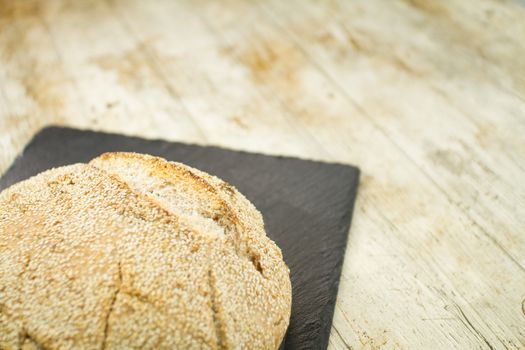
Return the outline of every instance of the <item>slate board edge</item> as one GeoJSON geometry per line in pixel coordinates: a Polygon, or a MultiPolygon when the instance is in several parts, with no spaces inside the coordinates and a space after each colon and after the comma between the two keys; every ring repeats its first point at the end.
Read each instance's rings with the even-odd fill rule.
{"type": "Polygon", "coordinates": [[[268,153],[247,151],[234,149],[213,145],[194,143],[182,141],[170,140],[155,138],[147,138],[133,135],[121,134],[114,132],[100,131],[91,129],[75,128],[67,126],[53,125],[49,125],[44,127],[34,134],[34,135],[26,145],[22,151],[13,161],[11,165],[4,173],[0,174],[2,176],[6,174],[18,158],[22,157],[27,148],[32,145],[35,140],[46,133],[61,130],[68,130],[74,132],[84,132],[97,133],[117,136],[145,140],[155,142],[167,142],[175,144],[182,144],[192,146],[206,147],[218,149],[219,150],[232,151],[245,154],[267,156],[283,159],[298,160],[309,162],[320,163],[328,165],[332,165],[350,167],[358,172],[357,177],[359,178],[360,169],[352,165],[338,162],[330,162],[319,160],[303,158],[294,156],[278,155],[268,153]]]}
{"type": "MultiPolygon", "coordinates": [[[[330,298],[326,304],[326,308],[330,309],[321,313],[321,325],[318,332],[322,335],[319,342],[319,349],[327,349],[331,332],[330,331],[333,321],[333,316],[335,311],[335,307],[339,290],[339,283],[341,278],[342,268],[344,263],[344,259],[346,255],[346,249],[348,242],[349,231],[351,227],[356,200],[354,199],[344,216],[345,220],[347,223],[344,228],[347,233],[342,254],[338,263],[335,273],[333,274],[332,285],[336,292],[330,298]]],[[[350,188],[350,194],[353,198],[357,198],[360,176],[360,170],[354,167],[357,171],[354,182],[350,188]]]]}

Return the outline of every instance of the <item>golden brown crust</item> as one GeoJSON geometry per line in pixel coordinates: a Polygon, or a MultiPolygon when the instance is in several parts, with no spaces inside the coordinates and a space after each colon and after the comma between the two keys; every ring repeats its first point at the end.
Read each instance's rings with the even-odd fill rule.
{"type": "Polygon", "coordinates": [[[89,165],[79,164],[51,170],[13,186],[0,194],[0,349],[39,346],[49,349],[78,348],[197,348],[220,349],[246,348],[263,349],[276,348],[284,335],[290,314],[291,290],[288,271],[278,248],[265,235],[262,220],[252,205],[234,189],[224,189],[221,181],[197,170],[150,156],[125,153],[104,154],[89,165]],[[130,168],[148,171],[150,178],[168,189],[157,198],[149,194],[146,184],[126,180],[126,169],[122,170],[122,160],[130,161],[130,168]],[[209,220],[215,219],[224,229],[224,236],[203,233],[209,220]],[[165,202],[171,198],[188,200],[183,211],[174,210],[165,202]],[[196,209],[205,224],[186,218],[186,208],[196,209]],[[173,197],[173,191],[187,191],[173,197]],[[229,198],[224,191],[234,192],[229,198]]]}

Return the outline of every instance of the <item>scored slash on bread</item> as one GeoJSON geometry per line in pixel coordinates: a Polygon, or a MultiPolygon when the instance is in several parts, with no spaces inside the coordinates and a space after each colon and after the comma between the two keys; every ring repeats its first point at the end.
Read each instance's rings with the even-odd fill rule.
{"type": "Polygon", "coordinates": [[[172,213],[200,232],[226,238],[235,245],[237,249],[245,237],[251,235],[265,236],[262,218],[250,202],[231,186],[216,178],[180,163],[170,162],[160,158],[136,153],[113,152],[104,154],[92,160],[89,164],[116,176],[127,184],[134,190],[155,201],[159,205],[172,213]]]}
{"type": "Polygon", "coordinates": [[[11,187],[0,194],[0,281],[13,289],[0,288],[0,348],[18,348],[26,341],[49,349],[69,347],[102,348],[145,348],[274,349],[279,346],[289,321],[291,302],[291,288],[288,269],[277,246],[266,236],[261,215],[243,195],[222,180],[185,165],[150,156],[132,153],[106,153],[90,162],[51,170],[11,187]],[[63,299],[62,309],[57,309],[51,301],[57,295],[63,299]],[[55,281],[57,275],[68,275],[64,280],[55,281]]]}

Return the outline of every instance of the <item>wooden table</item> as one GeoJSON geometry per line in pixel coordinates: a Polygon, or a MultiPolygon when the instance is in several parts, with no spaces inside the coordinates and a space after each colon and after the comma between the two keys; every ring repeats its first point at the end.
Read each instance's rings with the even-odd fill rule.
{"type": "Polygon", "coordinates": [[[359,165],[363,175],[348,244],[330,342],[331,349],[525,349],[525,109],[525,6],[509,1],[418,0],[374,1],[173,1],[169,0],[59,1],[0,0],[0,173],[5,169],[37,130],[50,123],[275,154],[282,154],[359,165]]]}

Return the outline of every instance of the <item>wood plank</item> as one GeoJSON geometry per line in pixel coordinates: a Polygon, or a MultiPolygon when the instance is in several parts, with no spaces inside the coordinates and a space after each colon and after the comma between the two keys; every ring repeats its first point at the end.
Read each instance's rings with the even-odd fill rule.
{"type": "MultiPolygon", "coordinates": [[[[525,224],[524,220],[509,220],[509,216],[524,218],[522,207],[516,209],[516,203],[525,203],[525,189],[515,189],[514,180],[524,174],[516,159],[521,159],[521,163],[525,163],[525,138],[519,136],[525,132],[525,122],[522,118],[525,112],[525,103],[512,97],[514,103],[505,105],[515,113],[509,114],[504,123],[498,123],[498,128],[488,131],[495,121],[483,113],[478,113],[479,107],[465,104],[477,90],[473,87],[458,97],[449,88],[446,78],[436,81],[411,74],[399,74],[399,67],[382,69],[382,65],[371,60],[370,66],[356,65],[349,59],[337,60],[334,56],[334,51],[300,38],[301,31],[290,25],[300,46],[317,64],[334,84],[341,88],[344,95],[367,115],[375,125],[392,139],[394,143],[406,153],[449,198],[450,202],[468,214],[477,225],[523,268],[525,260],[518,260],[519,253],[525,250],[525,238],[518,233],[525,224]],[[512,157],[496,152],[501,146],[488,143],[481,144],[480,136],[483,132],[506,143],[505,148],[512,157]],[[355,77],[367,70],[372,71],[374,78],[365,81],[355,77]],[[456,105],[460,105],[465,112],[458,112],[456,105]],[[434,85],[439,89],[437,94],[433,89],[434,85]]],[[[406,69],[414,69],[409,62],[397,61],[395,50],[391,58],[387,53],[381,54],[382,61],[386,58],[397,64],[404,64],[406,69]]],[[[410,52],[413,58],[418,50],[425,51],[415,45],[405,49],[401,38],[396,50],[410,52]]],[[[320,10],[301,17],[303,26],[312,17],[324,13],[320,10]]],[[[456,81],[469,83],[468,79],[457,71],[456,81]]],[[[497,102],[499,96],[508,97],[495,89],[491,94],[497,102]]],[[[279,13],[297,13],[294,7],[279,13]]],[[[351,18],[341,7],[340,16],[351,18]]],[[[483,108],[493,109],[488,99],[483,108]]],[[[470,56],[455,59],[469,61],[470,56]]],[[[394,10],[387,10],[388,15],[396,14],[394,10]]],[[[496,109],[500,111],[504,108],[497,103],[496,109]]],[[[435,67],[433,71],[440,72],[440,67],[435,67]]],[[[320,36],[329,35],[321,30],[320,36]]]]}
{"type": "Polygon", "coordinates": [[[94,2],[88,5],[84,3],[70,3],[55,1],[44,6],[34,1],[26,1],[22,11],[14,4],[10,13],[14,16],[2,18],[9,31],[2,31],[2,48],[6,50],[3,54],[1,67],[5,69],[5,76],[15,78],[3,80],[3,88],[9,95],[7,99],[20,111],[12,111],[0,119],[7,124],[19,123],[28,127],[11,126],[15,130],[7,136],[14,140],[8,145],[16,150],[10,157],[2,158],[0,168],[4,170],[12,158],[40,127],[47,124],[59,124],[152,137],[198,142],[204,140],[204,136],[179,102],[173,97],[161,78],[148,64],[147,59],[141,51],[140,43],[136,43],[124,33],[104,1],[94,2]],[[93,27],[92,18],[97,18],[97,25],[93,27]],[[114,61],[111,57],[120,57],[123,61],[114,61]],[[16,134],[18,130],[23,131],[23,135],[16,134]]]}
{"type": "Polygon", "coordinates": [[[74,106],[64,104],[64,99],[76,101],[76,93],[68,77],[60,65],[60,59],[53,49],[53,43],[45,25],[38,15],[40,10],[35,2],[1,2],[0,22],[0,66],[1,90],[0,99],[4,107],[0,116],[0,142],[3,150],[0,154],[0,171],[3,172],[30,137],[43,125],[50,123],[61,123],[74,106]]]}
{"type": "Polygon", "coordinates": [[[149,137],[168,137],[197,142],[206,140],[203,132],[174,92],[145,51],[146,42],[137,42],[136,38],[128,34],[115,19],[110,7],[104,0],[87,5],[82,3],[62,6],[60,12],[45,18],[57,43],[66,68],[78,83],[84,103],[89,111],[90,119],[87,124],[95,125],[99,130],[120,132],[126,134],[140,133],[149,137]],[[97,18],[97,26],[92,23],[92,18],[97,18]]]}
{"type": "Polygon", "coordinates": [[[224,59],[217,42],[217,38],[196,18],[178,4],[170,1],[158,2],[158,6],[146,6],[143,2],[115,2],[115,14],[141,40],[151,37],[157,38],[145,50],[150,52],[155,63],[164,74],[194,117],[202,126],[212,144],[267,153],[271,153],[277,149],[286,154],[295,155],[308,154],[315,158],[326,158],[327,154],[291,123],[285,113],[277,107],[275,102],[269,101],[254,88],[252,82],[246,79],[245,72],[224,59]],[[202,47],[189,53],[180,52],[177,45],[172,45],[180,40],[182,28],[193,28],[193,40],[200,42],[213,43],[212,46],[202,47]],[[167,55],[175,58],[171,63],[161,58],[167,55]]]}

